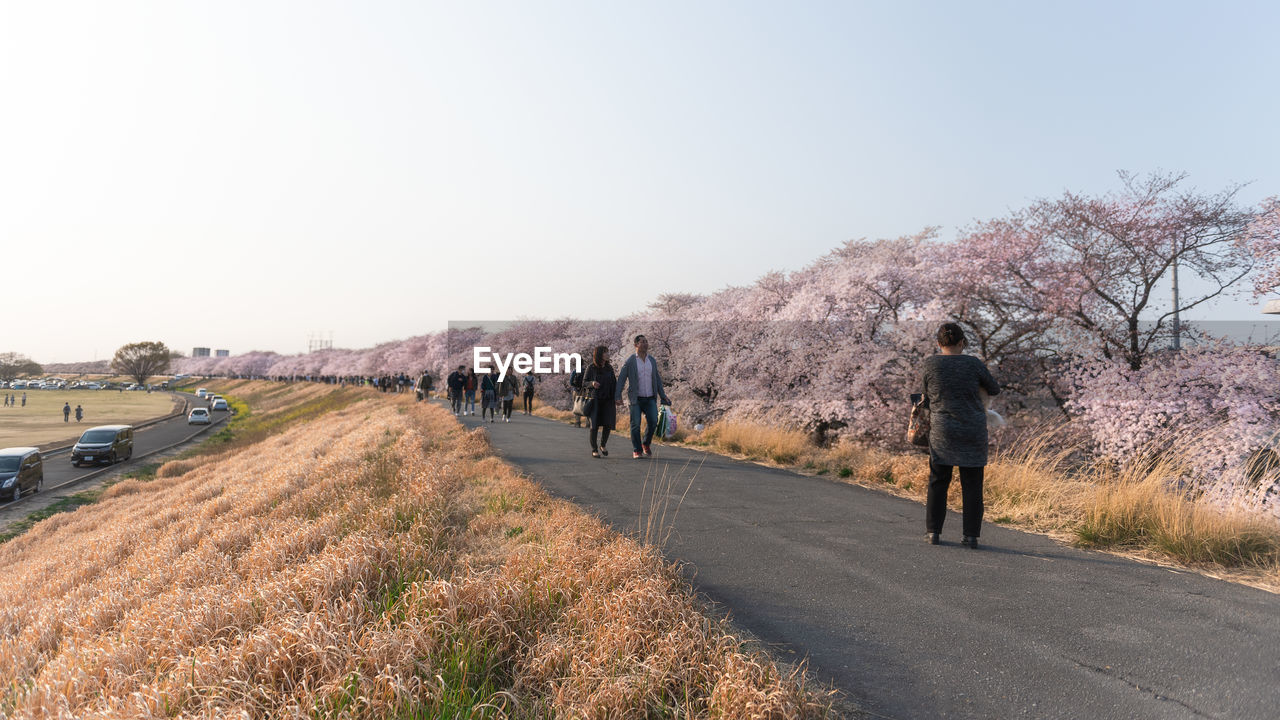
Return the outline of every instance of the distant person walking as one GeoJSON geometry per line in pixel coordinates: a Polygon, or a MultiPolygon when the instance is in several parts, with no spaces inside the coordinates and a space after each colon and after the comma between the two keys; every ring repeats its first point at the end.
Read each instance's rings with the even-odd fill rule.
{"type": "Polygon", "coordinates": [[[525,415],[532,414],[535,385],[538,380],[537,376],[531,372],[525,375],[523,379],[523,410],[525,415]]]}
{"type": "Polygon", "coordinates": [[[608,457],[606,445],[611,433],[616,425],[616,403],[609,401],[614,398],[617,385],[617,378],[608,357],[608,348],[602,344],[594,349],[591,363],[584,373],[583,386],[593,391],[596,399],[591,413],[588,418],[589,441],[593,457],[608,457]],[[598,440],[596,430],[600,430],[598,440]]]}
{"type": "Polygon", "coordinates": [[[460,415],[462,408],[462,395],[463,387],[466,381],[466,374],[464,373],[465,365],[459,365],[455,371],[448,376],[446,380],[450,400],[455,415],[460,415]]]}
{"type": "Polygon", "coordinates": [[[963,498],[963,544],[976,550],[984,511],[983,494],[984,469],[988,459],[988,438],[986,410],[980,393],[983,389],[990,397],[999,394],[1000,388],[982,360],[963,352],[967,344],[963,329],[957,323],[944,323],[937,332],[938,353],[926,358],[922,366],[923,400],[929,411],[930,426],[929,433],[930,473],[926,505],[926,540],[931,544],[938,544],[946,515],[946,499],[954,468],[958,466],[963,498]]]}
{"type": "Polygon", "coordinates": [[[490,371],[481,377],[480,388],[481,386],[482,422],[486,416],[489,412],[490,422],[496,422],[497,402],[497,390],[496,371],[490,369],[490,371]]]}
{"type": "Polygon", "coordinates": [[[429,398],[433,383],[432,379],[428,371],[424,370],[420,376],[416,384],[416,399],[419,401],[429,398]]]}
{"type": "Polygon", "coordinates": [[[519,380],[512,374],[507,374],[499,384],[499,395],[501,399],[504,422],[509,422],[513,408],[514,400],[519,388],[519,380]]]}
{"type": "Polygon", "coordinates": [[[75,416],[78,423],[82,421],[83,417],[83,411],[82,406],[78,404],[75,409],[75,416]]]}
{"type": "Polygon", "coordinates": [[[630,432],[633,448],[633,458],[651,457],[650,444],[657,425],[657,400],[666,406],[671,404],[665,393],[656,360],[648,354],[648,341],[644,335],[637,335],[634,340],[635,352],[624,363],[618,377],[615,402],[620,405],[625,386],[630,408],[630,432]],[[640,420],[642,413],[646,421],[645,433],[641,439],[640,420]]]}
{"type": "Polygon", "coordinates": [[[64,422],[69,422],[69,417],[72,411],[70,406],[68,401],[68,403],[64,404],[63,412],[64,416],[64,422]]]}
{"type": "Polygon", "coordinates": [[[27,394],[25,391],[22,396],[21,403],[21,407],[25,407],[27,403],[27,394]]]}
{"type": "Polygon", "coordinates": [[[464,387],[466,408],[469,412],[465,414],[474,415],[476,407],[476,395],[479,384],[479,379],[475,373],[474,368],[469,368],[464,387]]]}

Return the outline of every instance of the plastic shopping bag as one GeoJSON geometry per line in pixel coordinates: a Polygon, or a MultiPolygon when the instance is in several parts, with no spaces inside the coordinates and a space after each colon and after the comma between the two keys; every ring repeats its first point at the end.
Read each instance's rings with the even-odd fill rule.
{"type": "Polygon", "coordinates": [[[663,440],[668,440],[675,436],[677,422],[675,414],[669,406],[663,405],[660,409],[656,432],[663,440]]]}

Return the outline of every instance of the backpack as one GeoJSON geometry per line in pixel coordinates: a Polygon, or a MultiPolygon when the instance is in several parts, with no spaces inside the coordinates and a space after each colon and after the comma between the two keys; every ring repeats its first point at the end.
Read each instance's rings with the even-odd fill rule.
{"type": "Polygon", "coordinates": [[[569,381],[570,385],[575,388],[581,388],[583,380],[584,373],[580,371],[576,371],[571,373],[569,381]]]}

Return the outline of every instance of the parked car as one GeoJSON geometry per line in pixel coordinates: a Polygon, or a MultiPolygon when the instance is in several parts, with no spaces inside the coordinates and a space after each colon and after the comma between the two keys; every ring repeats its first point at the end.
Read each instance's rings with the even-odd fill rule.
{"type": "Polygon", "coordinates": [[[205,398],[208,393],[207,389],[202,387],[196,390],[195,395],[199,398],[205,398]]]}
{"type": "Polygon", "coordinates": [[[210,409],[214,411],[229,411],[229,406],[226,400],[220,397],[216,397],[211,404],[210,409]]]}
{"type": "Polygon", "coordinates": [[[108,425],[91,428],[85,431],[72,449],[71,462],[74,466],[79,466],[83,463],[111,464],[131,458],[133,447],[133,427],[128,425],[108,425]]]}
{"type": "Polygon", "coordinates": [[[205,408],[193,408],[189,414],[188,419],[188,425],[199,424],[211,424],[211,418],[210,411],[205,408]]]}
{"type": "Polygon", "coordinates": [[[87,382],[84,386],[85,389],[92,390],[99,390],[103,387],[100,383],[94,382],[87,382]]]}
{"type": "Polygon", "coordinates": [[[0,450],[0,497],[7,496],[15,501],[28,491],[39,492],[43,487],[43,463],[41,453],[35,447],[14,447],[0,450]]]}

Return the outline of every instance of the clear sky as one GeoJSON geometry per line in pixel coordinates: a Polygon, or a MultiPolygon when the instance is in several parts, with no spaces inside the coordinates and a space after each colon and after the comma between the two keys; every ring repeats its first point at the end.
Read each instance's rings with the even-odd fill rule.
{"type": "MultiPolygon", "coordinates": [[[[0,266],[3,272],[0,348],[50,363],[109,357],[120,344],[152,338],[189,353],[192,346],[301,352],[312,331],[332,331],[336,346],[361,347],[444,328],[450,319],[621,315],[640,309],[662,291],[706,292],[805,265],[849,238],[899,236],[938,224],[943,235],[1065,189],[1098,194],[1118,187],[1115,171],[1182,170],[1206,192],[1249,181],[1239,198],[1249,204],[1280,192],[1280,143],[1277,139],[1280,2],[709,2],[128,2],[0,2],[0,266]]],[[[1256,303],[1220,305],[1215,318],[1256,319],[1256,303]]]]}

